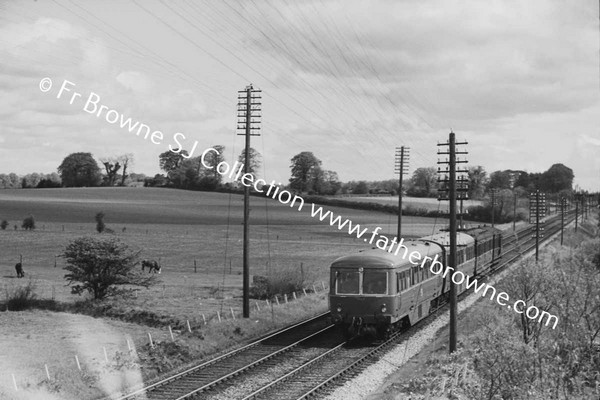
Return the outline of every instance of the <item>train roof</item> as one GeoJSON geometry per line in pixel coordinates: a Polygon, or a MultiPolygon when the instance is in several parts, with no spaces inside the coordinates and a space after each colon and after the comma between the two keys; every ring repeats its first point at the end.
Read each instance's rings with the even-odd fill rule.
{"type": "MultiPolygon", "coordinates": [[[[420,238],[419,240],[428,241],[432,241],[444,246],[445,247],[450,247],[450,236],[448,232],[442,232],[436,234],[420,238]]],[[[457,246],[467,246],[475,243],[475,239],[471,235],[461,232],[457,232],[457,246]]]]}
{"type": "Polygon", "coordinates": [[[483,225],[484,226],[480,226],[468,229],[464,231],[466,233],[470,235],[479,240],[491,237],[495,234],[501,234],[502,230],[494,227],[483,225]]]}
{"type": "Polygon", "coordinates": [[[354,254],[340,257],[332,262],[332,267],[346,265],[359,265],[365,268],[373,267],[374,268],[380,268],[383,266],[394,268],[405,264],[410,266],[410,254],[415,250],[420,256],[420,261],[426,256],[433,257],[441,252],[442,248],[438,245],[431,243],[418,240],[403,241],[403,245],[407,247],[406,257],[403,257],[405,252],[402,247],[395,255],[398,246],[394,245],[391,252],[375,248],[358,252],[354,254]]]}

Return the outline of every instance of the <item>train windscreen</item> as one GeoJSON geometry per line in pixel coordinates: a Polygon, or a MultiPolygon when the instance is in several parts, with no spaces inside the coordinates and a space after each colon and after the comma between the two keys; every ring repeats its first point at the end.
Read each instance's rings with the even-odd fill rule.
{"type": "Polygon", "coordinates": [[[365,270],[363,276],[363,294],[387,294],[387,272],[385,271],[365,270]]]}
{"type": "Polygon", "coordinates": [[[357,271],[340,270],[336,272],[336,294],[359,294],[359,272],[357,271]]]}

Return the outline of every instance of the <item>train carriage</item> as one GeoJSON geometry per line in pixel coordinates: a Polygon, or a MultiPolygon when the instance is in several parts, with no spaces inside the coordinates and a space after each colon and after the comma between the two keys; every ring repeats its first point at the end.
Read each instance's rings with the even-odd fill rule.
{"type": "Polygon", "coordinates": [[[367,250],[354,255],[342,257],[334,261],[331,267],[329,303],[334,321],[341,325],[348,335],[359,335],[370,334],[379,336],[384,335],[397,325],[414,323],[428,314],[433,299],[439,296],[442,286],[440,277],[431,273],[429,267],[429,259],[421,269],[421,261],[410,262],[409,255],[414,251],[421,255],[440,260],[444,260],[444,248],[433,242],[419,241],[408,241],[403,243],[406,248],[406,258],[402,249],[396,254],[378,249],[367,250]]]}
{"type": "MultiPolygon", "coordinates": [[[[329,304],[333,321],[340,325],[348,336],[363,335],[384,336],[399,326],[413,324],[425,317],[443,300],[447,298],[452,283],[452,271],[443,272],[448,264],[449,236],[447,232],[403,242],[403,246],[392,247],[387,250],[373,249],[362,251],[357,254],[341,257],[332,263],[330,271],[330,283],[329,304]],[[414,251],[420,257],[411,257],[414,251]],[[432,267],[432,263],[439,263],[432,267]]],[[[487,271],[498,260],[501,250],[502,237],[499,229],[484,227],[457,233],[457,271],[462,272],[463,278],[457,289],[459,294],[465,290],[469,278],[476,277],[487,271]]]]}

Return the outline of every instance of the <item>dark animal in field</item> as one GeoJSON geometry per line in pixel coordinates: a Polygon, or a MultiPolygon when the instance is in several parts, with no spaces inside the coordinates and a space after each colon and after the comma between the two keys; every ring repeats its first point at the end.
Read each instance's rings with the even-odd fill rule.
{"type": "Polygon", "coordinates": [[[141,264],[142,264],[142,271],[144,271],[146,267],[147,268],[149,273],[153,272],[154,273],[161,273],[161,267],[159,263],[155,260],[143,260],[141,264]]]}
{"type": "Polygon", "coordinates": [[[20,278],[24,277],[24,273],[22,265],[22,263],[20,262],[15,265],[15,269],[17,274],[17,277],[20,278]]]}

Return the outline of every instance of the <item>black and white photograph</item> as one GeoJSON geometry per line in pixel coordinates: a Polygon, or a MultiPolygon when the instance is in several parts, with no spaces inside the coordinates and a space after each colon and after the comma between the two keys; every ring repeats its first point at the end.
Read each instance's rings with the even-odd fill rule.
{"type": "Polygon", "coordinates": [[[600,400],[600,0],[0,0],[0,400],[301,400],[600,400]]]}

